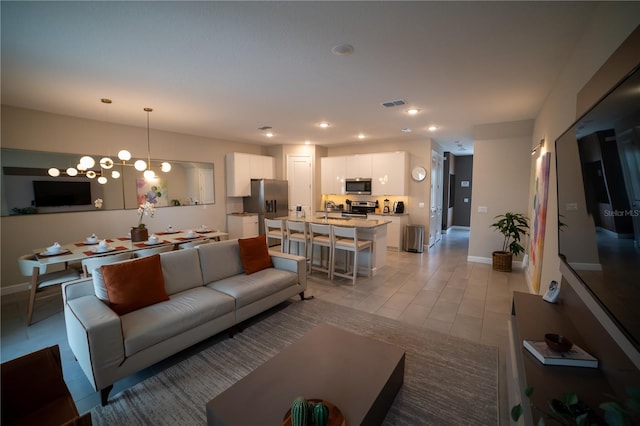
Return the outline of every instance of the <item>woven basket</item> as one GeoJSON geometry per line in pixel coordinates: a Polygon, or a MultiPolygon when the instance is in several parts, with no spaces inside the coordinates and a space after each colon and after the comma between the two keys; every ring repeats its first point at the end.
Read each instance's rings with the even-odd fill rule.
{"type": "Polygon", "coordinates": [[[492,253],[492,261],[493,269],[498,271],[507,272],[512,272],[512,253],[508,252],[496,251],[492,253]]]}

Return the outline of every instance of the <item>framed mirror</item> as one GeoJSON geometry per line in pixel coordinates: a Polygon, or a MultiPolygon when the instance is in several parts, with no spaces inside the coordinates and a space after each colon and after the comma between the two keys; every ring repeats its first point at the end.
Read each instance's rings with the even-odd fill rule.
{"type": "MultiPolygon", "coordinates": [[[[64,170],[77,164],[82,155],[9,149],[2,148],[1,153],[1,161],[2,215],[55,213],[79,211],[136,209],[146,199],[152,199],[157,207],[211,204],[215,203],[213,163],[171,161],[171,170],[166,173],[157,171],[158,179],[151,181],[146,181],[138,170],[130,166],[115,165],[105,176],[109,179],[104,185],[84,175],[73,177],[62,174],[57,177],[50,177],[47,172],[49,168],[54,167],[64,170]],[[120,177],[116,179],[109,177],[112,170],[120,171],[120,177]]],[[[99,165],[93,170],[100,171],[99,165]]],[[[127,162],[133,164],[135,158],[127,162]]]]}
{"type": "Polygon", "coordinates": [[[421,166],[417,166],[413,168],[411,173],[412,177],[415,181],[419,182],[423,181],[426,177],[426,169],[421,166]]]}

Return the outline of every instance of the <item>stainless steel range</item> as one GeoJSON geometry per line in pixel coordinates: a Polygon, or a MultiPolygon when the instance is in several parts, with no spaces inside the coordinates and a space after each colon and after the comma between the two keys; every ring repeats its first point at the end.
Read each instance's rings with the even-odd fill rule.
{"type": "Polygon", "coordinates": [[[378,201],[351,201],[351,209],[347,212],[343,212],[341,216],[366,218],[368,213],[375,213],[375,211],[378,206],[378,201]]]}

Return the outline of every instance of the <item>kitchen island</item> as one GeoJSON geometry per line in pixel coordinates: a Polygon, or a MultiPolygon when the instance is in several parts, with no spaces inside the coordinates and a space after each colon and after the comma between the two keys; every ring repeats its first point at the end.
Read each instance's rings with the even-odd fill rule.
{"type": "MultiPolygon", "coordinates": [[[[374,220],[362,218],[332,217],[325,218],[325,216],[299,217],[295,215],[288,215],[290,216],[278,217],[277,219],[296,221],[309,223],[328,224],[344,227],[352,227],[356,228],[359,239],[372,241],[372,249],[371,270],[367,271],[369,261],[368,257],[369,255],[368,251],[363,251],[358,254],[358,274],[364,276],[369,275],[373,276],[386,264],[387,238],[387,225],[391,222],[384,219],[378,219],[374,220]]],[[[337,267],[341,267],[342,256],[337,259],[337,267]]],[[[320,256],[315,256],[314,263],[320,262],[320,256]]],[[[296,247],[292,247],[292,252],[295,253],[296,247]]]]}

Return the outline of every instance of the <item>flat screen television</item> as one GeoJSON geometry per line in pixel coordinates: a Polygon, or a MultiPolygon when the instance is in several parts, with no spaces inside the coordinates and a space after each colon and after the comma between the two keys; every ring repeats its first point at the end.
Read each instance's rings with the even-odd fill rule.
{"type": "Polygon", "coordinates": [[[52,207],[69,206],[88,205],[92,204],[91,191],[91,187],[90,182],[86,181],[75,182],[71,181],[35,181],[34,179],[33,184],[35,204],[36,207],[52,207]]]}
{"type": "Polygon", "coordinates": [[[601,322],[623,348],[627,346],[637,359],[640,352],[640,65],[633,70],[593,107],[555,141],[556,157],[558,216],[558,244],[563,276],[573,286],[591,296],[594,309],[602,314],[601,322]]]}

